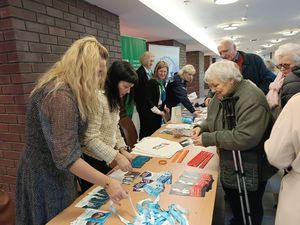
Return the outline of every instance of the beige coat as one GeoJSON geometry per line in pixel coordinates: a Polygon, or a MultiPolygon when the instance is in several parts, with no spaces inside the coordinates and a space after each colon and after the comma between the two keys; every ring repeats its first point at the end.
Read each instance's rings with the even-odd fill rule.
{"type": "Polygon", "coordinates": [[[279,116],[273,128],[269,139],[265,143],[265,149],[269,162],[277,168],[282,169],[292,166],[292,171],[282,178],[276,217],[275,221],[275,225],[300,225],[300,150],[300,93],[291,98],[279,116]]]}

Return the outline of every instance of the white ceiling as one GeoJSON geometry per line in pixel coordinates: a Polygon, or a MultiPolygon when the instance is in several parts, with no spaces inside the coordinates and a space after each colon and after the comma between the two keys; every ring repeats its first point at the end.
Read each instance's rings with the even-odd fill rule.
{"type": "MultiPolygon", "coordinates": [[[[259,54],[264,55],[277,49],[279,45],[289,42],[293,42],[300,43],[300,32],[293,36],[286,37],[279,33],[288,30],[300,30],[300,0],[241,0],[235,3],[227,5],[215,5],[212,0],[190,0],[187,4],[182,0],[171,0],[179,9],[177,13],[179,17],[183,17],[188,18],[201,28],[203,28],[206,34],[217,44],[221,38],[235,36],[240,37],[234,42],[237,42],[238,49],[248,52],[254,52],[263,48],[263,44],[271,44],[270,40],[285,38],[282,42],[276,44],[270,48],[266,48],[259,54]],[[238,22],[242,24],[237,30],[225,31],[219,27],[223,23],[238,22]],[[245,16],[247,17],[247,22],[240,19],[245,16]]],[[[204,46],[187,34],[146,6],[138,0],[86,0],[89,2],[107,10],[119,16],[121,35],[124,35],[146,39],[148,41],[155,41],[173,39],[187,45],[187,51],[202,51],[206,54],[215,54],[210,50],[204,46]]],[[[162,3],[165,0],[157,0],[162,3]]],[[[169,8],[165,7],[166,13],[169,8]]]]}

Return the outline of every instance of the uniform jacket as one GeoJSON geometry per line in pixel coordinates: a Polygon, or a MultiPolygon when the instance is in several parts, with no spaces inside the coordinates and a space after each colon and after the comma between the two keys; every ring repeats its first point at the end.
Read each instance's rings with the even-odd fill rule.
{"type": "MultiPolygon", "coordinates": [[[[220,151],[220,163],[227,161],[231,162],[227,170],[221,169],[221,176],[225,177],[228,181],[232,180],[233,183],[236,179],[236,174],[228,172],[232,169],[234,170],[233,163],[233,159],[231,150],[241,150],[244,166],[248,167],[249,171],[257,171],[256,182],[265,181],[276,171],[267,162],[264,152],[264,141],[268,138],[273,123],[273,119],[267,102],[263,92],[250,82],[246,80],[243,80],[236,84],[230,96],[239,97],[235,105],[235,120],[236,124],[235,128],[229,130],[224,111],[222,107],[221,102],[216,96],[213,97],[208,107],[208,115],[206,120],[200,125],[202,133],[202,142],[204,146],[216,146],[220,151]]],[[[246,172],[246,184],[247,182],[247,177],[253,179],[252,174],[246,172]]]]}
{"type": "Polygon", "coordinates": [[[300,66],[295,66],[292,71],[284,80],[280,93],[281,107],[283,108],[291,97],[297,93],[300,92],[300,66]]]}
{"type": "Polygon", "coordinates": [[[291,166],[292,170],[286,175],[282,179],[276,216],[275,225],[283,225],[287,224],[292,225],[298,225],[300,220],[300,203],[299,205],[300,197],[299,196],[300,182],[300,120],[299,116],[300,112],[300,94],[297,94],[289,100],[277,119],[272,130],[270,137],[265,144],[265,150],[270,163],[280,169],[287,168],[291,166]]]}
{"type": "Polygon", "coordinates": [[[167,86],[166,93],[167,97],[166,98],[166,103],[167,107],[171,109],[172,107],[176,106],[180,103],[182,103],[184,107],[192,113],[195,112],[195,109],[190,101],[187,96],[187,90],[186,85],[187,87],[187,81],[183,80],[177,73],[175,75],[174,73],[174,78],[169,82],[167,86]]]}

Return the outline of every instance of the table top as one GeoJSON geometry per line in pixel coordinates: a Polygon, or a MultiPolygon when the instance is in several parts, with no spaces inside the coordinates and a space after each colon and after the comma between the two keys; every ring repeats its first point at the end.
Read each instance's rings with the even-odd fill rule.
{"type": "MultiPolygon", "coordinates": [[[[166,210],[171,203],[177,203],[188,211],[187,217],[190,225],[195,225],[199,224],[199,220],[201,220],[201,225],[208,225],[212,223],[213,212],[215,200],[218,179],[219,159],[215,147],[210,147],[206,148],[192,145],[183,148],[190,150],[182,163],[175,163],[171,162],[171,159],[167,159],[167,164],[163,165],[159,164],[159,158],[153,158],[145,164],[142,168],[134,169],[136,171],[143,172],[147,170],[154,172],[169,171],[172,173],[172,183],[176,182],[183,171],[196,171],[200,173],[208,173],[212,175],[214,180],[211,190],[205,194],[205,197],[196,197],[172,195],[169,194],[172,185],[165,185],[165,191],[160,194],[160,198],[159,205],[166,210]],[[202,150],[214,153],[213,157],[205,167],[204,169],[188,166],[187,162],[191,160],[197,154],[202,150]]],[[[69,224],[73,221],[86,210],[83,208],[77,208],[74,206],[96,186],[94,186],[89,190],[88,190],[74,201],[71,205],[64,210],[57,216],[47,223],[49,225],[54,225],[61,224],[59,225],[69,224]]],[[[134,215],[130,206],[129,200],[125,199],[121,201],[121,205],[118,209],[119,213],[128,220],[133,221],[134,215]]],[[[125,190],[129,193],[134,204],[142,200],[151,197],[144,192],[132,192],[132,185],[123,185],[125,190]]],[[[112,214],[104,224],[119,225],[123,224],[116,215],[112,214]]],[[[178,141],[184,140],[184,138],[176,139],[167,134],[161,134],[157,131],[153,136],[158,136],[169,140],[178,141]]],[[[110,211],[108,202],[99,209],[103,210],[110,211]]],[[[140,181],[136,180],[133,183],[140,181]]]]}

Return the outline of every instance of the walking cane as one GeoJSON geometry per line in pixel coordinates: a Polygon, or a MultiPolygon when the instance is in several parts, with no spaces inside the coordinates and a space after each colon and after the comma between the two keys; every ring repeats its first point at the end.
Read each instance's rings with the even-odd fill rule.
{"type": "MultiPolygon", "coordinates": [[[[240,182],[240,176],[241,176],[246,206],[247,214],[249,225],[252,225],[252,223],[249,204],[248,195],[246,185],[245,176],[242,159],[241,154],[239,150],[233,150],[232,152],[233,156],[234,164],[237,180],[239,194],[243,220],[244,225],[246,225],[246,220],[245,211],[242,192],[240,182]],[[238,158],[236,157],[236,153],[238,154],[238,158]]],[[[223,108],[226,114],[226,117],[229,129],[233,129],[236,125],[235,120],[235,104],[238,99],[238,97],[227,97],[222,100],[222,102],[223,108]]]]}

